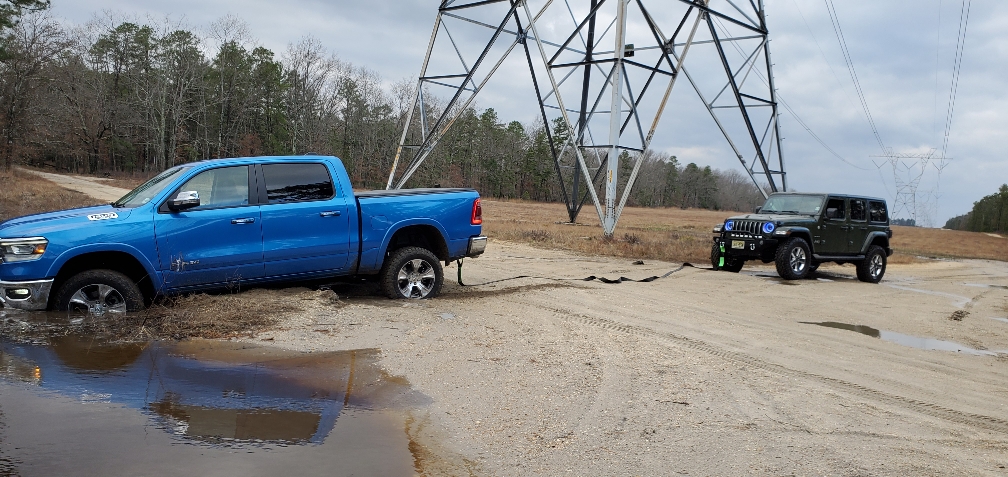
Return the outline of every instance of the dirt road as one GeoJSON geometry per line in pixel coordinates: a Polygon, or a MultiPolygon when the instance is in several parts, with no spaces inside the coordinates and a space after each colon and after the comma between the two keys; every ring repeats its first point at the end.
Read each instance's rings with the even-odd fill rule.
{"type": "Polygon", "coordinates": [[[29,169],[19,168],[22,171],[35,174],[68,189],[83,193],[102,201],[107,202],[113,202],[124,196],[130,190],[111,186],[102,183],[102,179],[91,177],[69,175],[50,173],[29,169]]]}
{"type": "Polygon", "coordinates": [[[577,256],[491,240],[486,256],[464,262],[462,287],[456,281],[456,266],[447,267],[444,296],[429,301],[394,301],[359,293],[351,286],[334,288],[349,303],[341,308],[318,305],[307,313],[287,317],[281,328],[249,340],[306,351],[381,348],[383,365],[391,375],[402,376],[434,402],[410,418],[404,431],[424,449],[415,453],[417,470],[425,474],[547,475],[1008,475],[1008,263],[980,261],[936,261],[911,265],[891,265],[881,285],[858,283],[852,266],[824,266],[813,279],[791,282],[780,281],[770,267],[748,267],[738,274],[688,267],[649,283],[607,284],[580,280],[587,276],[644,278],[677,269],[679,264],[577,256]]]}

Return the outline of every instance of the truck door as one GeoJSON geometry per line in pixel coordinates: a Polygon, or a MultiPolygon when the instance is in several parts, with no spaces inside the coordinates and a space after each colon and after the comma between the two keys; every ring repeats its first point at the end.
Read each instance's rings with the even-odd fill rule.
{"type": "Polygon", "coordinates": [[[293,274],[339,272],[348,266],[350,235],[350,223],[348,201],[345,193],[335,186],[328,168],[322,163],[276,163],[262,165],[261,170],[265,185],[266,200],[262,206],[262,215],[265,273],[269,277],[293,274]]]}
{"type": "Polygon", "coordinates": [[[199,193],[200,206],[179,212],[172,212],[163,204],[155,215],[155,229],[161,268],[168,288],[216,284],[240,284],[243,280],[261,278],[263,274],[262,251],[262,235],[259,205],[250,205],[250,190],[256,190],[255,178],[249,174],[250,166],[232,166],[203,171],[192,178],[169,197],[173,197],[177,191],[195,191],[199,193]]]}
{"type": "Polygon", "coordinates": [[[835,255],[846,254],[848,243],[847,235],[848,227],[846,209],[846,199],[841,197],[829,197],[826,203],[826,208],[822,222],[823,232],[821,242],[815,248],[815,253],[823,255],[835,255]]]}
{"type": "Polygon", "coordinates": [[[856,255],[862,253],[862,247],[869,233],[867,219],[867,201],[863,199],[850,198],[849,201],[850,211],[847,253],[856,255]]]}

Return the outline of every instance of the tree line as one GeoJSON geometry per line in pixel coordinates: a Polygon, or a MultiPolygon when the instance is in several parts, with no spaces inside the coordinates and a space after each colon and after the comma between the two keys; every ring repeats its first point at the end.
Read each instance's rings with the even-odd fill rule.
{"type": "Polygon", "coordinates": [[[973,208],[969,213],[949,219],[943,228],[949,229],[991,233],[1008,233],[1008,184],[1003,184],[997,193],[986,196],[979,201],[975,202],[973,208]]]}
{"type": "MultiPolygon", "coordinates": [[[[259,45],[241,20],[228,16],[198,31],[170,21],[127,21],[108,13],[82,25],[67,25],[42,12],[28,13],[3,29],[3,54],[0,63],[0,156],[6,168],[19,163],[79,173],[127,172],[149,175],[181,163],[211,158],[265,155],[331,154],[342,158],[357,188],[384,188],[406,116],[415,96],[415,79],[385,82],[376,72],[345,62],[310,35],[292,43],[280,55],[259,45]]],[[[476,187],[484,196],[545,201],[562,200],[544,124],[501,120],[493,109],[469,108],[459,118],[424,165],[412,176],[409,186],[476,187]]],[[[762,202],[762,196],[747,176],[733,170],[720,171],[690,163],[682,165],[675,156],[651,152],[645,158],[629,205],[748,210],[762,202]]],[[[429,111],[444,110],[436,97],[424,94],[429,111]]],[[[628,177],[633,162],[624,157],[622,177],[628,177]]]]}

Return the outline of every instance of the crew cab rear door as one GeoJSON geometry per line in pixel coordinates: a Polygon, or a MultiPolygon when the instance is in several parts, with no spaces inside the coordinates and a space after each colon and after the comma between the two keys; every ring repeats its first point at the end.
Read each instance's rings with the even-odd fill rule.
{"type": "Polygon", "coordinates": [[[178,191],[195,191],[199,193],[200,206],[173,213],[162,203],[154,219],[159,258],[167,288],[173,288],[219,284],[239,286],[243,280],[255,279],[263,277],[262,250],[262,233],[260,217],[260,207],[251,200],[250,191],[257,191],[257,185],[248,165],[213,168],[198,173],[169,196],[173,198],[178,191]]]}
{"type": "Polygon", "coordinates": [[[334,183],[329,168],[322,162],[282,162],[261,164],[258,168],[263,179],[264,187],[260,193],[263,234],[265,273],[267,277],[303,274],[323,274],[338,273],[348,267],[350,247],[350,220],[347,194],[334,183]]]}

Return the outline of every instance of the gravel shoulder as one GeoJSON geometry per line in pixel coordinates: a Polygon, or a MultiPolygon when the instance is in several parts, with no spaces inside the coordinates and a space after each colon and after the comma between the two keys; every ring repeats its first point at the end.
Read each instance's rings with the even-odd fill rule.
{"type": "MultiPolygon", "coordinates": [[[[891,266],[880,286],[857,282],[853,266],[825,266],[815,278],[792,283],[778,279],[770,266],[748,267],[738,274],[688,267],[655,282],[610,284],[578,280],[588,275],[642,278],[675,270],[680,264],[654,262],[634,266],[629,260],[579,256],[495,241],[483,257],[464,263],[462,288],[455,282],[456,266],[447,267],[444,296],[430,301],[393,301],[364,295],[349,296],[341,308],[319,306],[285,320],[278,329],[250,340],[303,351],[380,348],[388,373],[404,377],[434,402],[415,416],[414,439],[432,448],[445,473],[505,474],[650,475],[826,474],[1003,475],[1008,461],[1008,358],[1008,322],[996,320],[1008,314],[1008,266],[1003,262],[963,261],[891,266]],[[838,322],[919,337],[952,341],[995,356],[918,349],[866,335],[802,322],[838,322]],[[955,311],[966,312],[961,321],[949,319],[955,311]]],[[[353,287],[335,289],[342,296],[358,293],[353,287]]]]}

